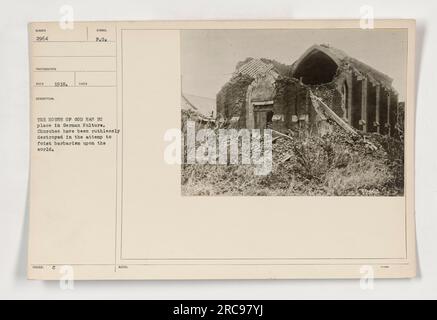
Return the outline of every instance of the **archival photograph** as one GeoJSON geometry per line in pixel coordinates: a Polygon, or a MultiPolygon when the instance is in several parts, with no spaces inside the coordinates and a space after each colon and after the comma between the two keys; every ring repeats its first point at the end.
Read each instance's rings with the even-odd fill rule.
{"type": "Polygon", "coordinates": [[[408,37],[406,29],[358,29],[181,30],[181,193],[185,196],[404,196],[404,113],[407,82],[407,55],[408,37]]]}

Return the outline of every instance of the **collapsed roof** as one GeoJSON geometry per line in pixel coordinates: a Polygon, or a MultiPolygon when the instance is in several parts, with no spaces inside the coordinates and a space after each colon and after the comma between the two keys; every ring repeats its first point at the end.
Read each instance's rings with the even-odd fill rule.
{"type": "Polygon", "coordinates": [[[380,85],[384,87],[388,90],[393,90],[392,85],[393,79],[363,62],[351,57],[341,50],[330,46],[322,44],[323,45],[314,45],[305,51],[305,53],[294,63],[291,66],[283,64],[274,60],[262,58],[261,59],[253,58],[247,58],[243,61],[239,62],[233,76],[244,75],[254,78],[262,74],[268,74],[276,78],[279,76],[292,77],[297,79],[301,79],[304,84],[313,85],[325,84],[333,81],[337,74],[339,69],[344,69],[349,70],[359,76],[368,78],[371,83],[380,85]]]}
{"type": "Polygon", "coordinates": [[[393,79],[383,73],[364,63],[356,59],[349,56],[341,50],[327,45],[313,45],[291,66],[291,75],[298,79],[302,79],[302,82],[309,85],[320,84],[331,82],[337,74],[339,68],[348,69],[358,75],[365,76],[373,83],[382,85],[388,89],[392,89],[392,85],[393,79]]]}
{"type": "Polygon", "coordinates": [[[291,66],[283,64],[277,61],[270,59],[263,58],[259,59],[255,58],[246,58],[245,60],[238,63],[235,71],[233,76],[241,75],[245,75],[254,78],[261,74],[269,74],[276,78],[278,75],[285,76],[290,76],[291,66]]]}

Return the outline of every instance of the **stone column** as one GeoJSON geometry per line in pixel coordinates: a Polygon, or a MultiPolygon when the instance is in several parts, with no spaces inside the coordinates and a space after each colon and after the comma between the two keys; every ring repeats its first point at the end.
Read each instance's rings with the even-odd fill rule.
{"type": "Polygon", "coordinates": [[[387,132],[390,137],[391,134],[391,128],[390,124],[391,120],[390,118],[391,100],[391,96],[390,92],[388,92],[387,97],[387,122],[386,124],[387,128],[387,132]]]}
{"type": "Polygon", "coordinates": [[[363,132],[367,132],[368,121],[367,106],[367,96],[368,82],[367,78],[363,78],[362,81],[362,94],[361,99],[362,97],[361,104],[361,120],[362,128],[363,132]]]}
{"type": "Polygon", "coordinates": [[[377,129],[377,133],[380,133],[380,86],[378,83],[376,86],[376,101],[375,120],[377,129]]]}

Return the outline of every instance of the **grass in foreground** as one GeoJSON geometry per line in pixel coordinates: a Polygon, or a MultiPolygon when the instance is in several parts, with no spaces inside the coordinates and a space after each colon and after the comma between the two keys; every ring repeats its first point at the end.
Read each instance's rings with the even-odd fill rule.
{"type": "Polygon", "coordinates": [[[290,139],[283,137],[278,138],[273,145],[273,168],[271,173],[265,176],[255,176],[251,165],[182,165],[182,194],[189,196],[233,196],[237,195],[246,196],[398,196],[403,195],[404,187],[404,176],[403,143],[392,138],[375,134],[353,137],[339,130],[331,134],[320,137],[294,137],[290,139]]]}

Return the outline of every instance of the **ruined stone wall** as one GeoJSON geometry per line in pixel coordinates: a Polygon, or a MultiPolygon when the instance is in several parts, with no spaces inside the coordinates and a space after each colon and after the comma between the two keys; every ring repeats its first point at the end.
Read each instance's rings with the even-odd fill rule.
{"type": "Polygon", "coordinates": [[[308,122],[310,115],[308,109],[307,87],[301,84],[297,79],[282,77],[276,81],[276,93],[274,101],[274,110],[275,118],[273,122],[274,128],[276,130],[285,130],[289,129],[296,130],[299,128],[299,121],[303,121],[308,122]]]}
{"type": "Polygon", "coordinates": [[[342,107],[342,93],[339,91],[340,89],[337,82],[332,82],[332,83],[316,86],[311,86],[310,88],[313,93],[317,96],[321,98],[339,117],[344,117],[344,111],[342,107]]]}
{"type": "Polygon", "coordinates": [[[243,125],[245,122],[245,111],[246,95],[248,87],[253,80],[251,77],[240,75],[232,78],[229,82],[224,85],[217,95],[216,100],[217,116],[226,119],[230,120],[235,117],[239,117],[239,126],[243,125]]]}
{"type": "Polygon", "coordinates": [[[367,91],[367,110],[368,114],[367,119],[367,131],[370,132],[376,132],[377,130],[377,126],[375,125],[376,121],[376,86],[371,83],[369,83],[367,91]]]}
{"type": "Polygon", "coordinates": [[[398,119],[398,94],[392,91],[390,97],[390,110],[389,114],[390,128],[390,133],[391,135],[395,135],[397,130],[396,131],[396,126],[398,119]]]}
{"type": "MultiPolygon", "coordinates": [[[[290,77],[280,76],[274,80],[266,83],[274,83],[274,90],[261,82],[250,77],[242,75],[232,78],[220,91],[217,95],[217,115],[227,120],[233,128],[247,128],[248,101],[260,102],[273,100],[273,108],[272,129],[285,132],[289,130],[298,131],[305,130],[319,132],[317,125],[321,122],[320,116],[311,106],[309,95],[309,90],[317,96],[341,118],[349,122],[355,128],[361,130],[363,126],[361,121],[363,97],[363,76],[344,71],[338,73],[332,82],[325,84],[308,86],[303,84],[297,79],[290,77]],[[269,95],[272,91],[273,96],[269,95]]],[[[396,133],[398,106],[398,98],[396,93],[381,86],[379,102],[379,121],[381,134],[396,133]],[[390,102],[390,112],[387,106],[390,102]],[[390,92],[390,101],[387,97],[390,92]],[[386,125],[390,120],[390,126],[386,125]]],[[[368,81],[367,92],[367,132],[376,132],[378,128],[376,124],[377,114],[376,86],[368,81]]]]}
{"type": "Polygon", "coordinates": [[[362,100],[362,81],[358,79],[357,75],[353,75],[352,78],[352,94],[351,115],[351,124],[354,128],[359,129],[362,127],[360,123],[361,118],[362,100]]]}
{"type": "Polygon", "coordinates": [[[387,109],[388,99],[388,95],[387,91],[383,88],[381,86],[380,99],[380,117],[379,115],[380,122],[380,133],[384,135],[388,133],[388,129],[386,125],[387,121],[387,109]]]}

